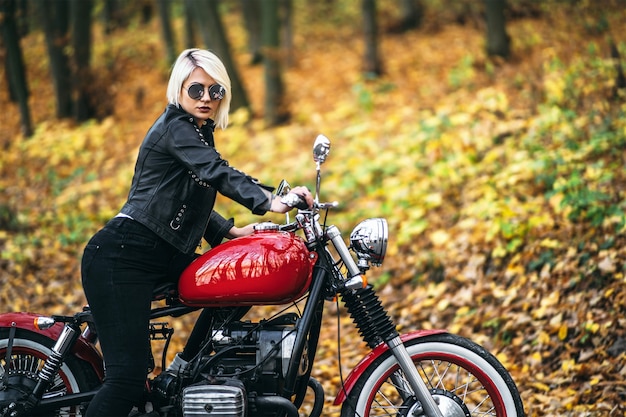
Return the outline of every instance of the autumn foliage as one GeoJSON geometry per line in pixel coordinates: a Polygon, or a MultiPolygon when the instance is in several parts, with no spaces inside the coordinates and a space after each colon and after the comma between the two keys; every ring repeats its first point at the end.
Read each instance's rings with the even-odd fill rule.
{"type": "MultiPolygon", "coordinates": [[[[385,216],[390,224],[390,247],[385,265],[369,274],[401,332],[422,328],[444,328],[475,340],[497,355],[516,380],[529,416],[622,416],[626,411],[626,91],[617,84],[620,66],[626,65],[626,9],[618,1],[598,3],[551,2],[534,17],[517,17],[506,24],[513,43],[510,61],[489,60],[484,53],[484,30],[476,21],[459,25],[439,13],[429,17],[421,30],[380,37],[385,75],[372,80],[360,72],[362,46],[358,27],[348,23],[358,19],[358,10],[343,10],[324,19],[312,19],[307,5],[297,11],[294,65],[284,70],[291,122],[269,130],[262,123],[263,68],[250,66],[239,15],[227,14],[228,30],[254,113],[235,112],[229,129],[215,133],[218,150],[236,167],[273,185],[285,177],[293,184],[314,185],[315,175],[310,149],[315,136],[321,132],[332,140],[331,154],[323,169],[322,200],[341,202],[329,219],[347,233],[361,218],[385,216]],[[611,41],[621,57],[611,58],[611,41]]],[[[156,22],[106,36],[97,30],[93,64],[97,75],[93,98],[100,105],[114,109],[112,116],[80,125],[55,120],[43,37],[35,32],[23,40],[35,134],[28,140],[20,136],[18,109],[9,102],[6,86],[0,83],[0,146],[0,310],[29,310],[49,314],[71,314],[85,303],[80,284],[79,261],[85,241],[123,204],[131,179],[136,152],[146,130],[164,108],[168,69],[156,22]]],[[[326,387],[329,414],[338,411],[330,405],[340,384],[336,341],[340,336],[343,377],[366,352],[340,307],[341,316],[327,315],[314,374],[326,387]]],[[[241,223],[260,220],[222,198],[217,209],[241,223]]],[[[382,26],[394,20],[393,8],[382,9],[382,26]]],[[[178,319],[178,335],[184,338],[189,324],[178,319]]],[[[264,218],[281,223],[283,216],[269,215],[264,218]]],[[[328,313],[338,310],[331,302],[328,313]]]]}

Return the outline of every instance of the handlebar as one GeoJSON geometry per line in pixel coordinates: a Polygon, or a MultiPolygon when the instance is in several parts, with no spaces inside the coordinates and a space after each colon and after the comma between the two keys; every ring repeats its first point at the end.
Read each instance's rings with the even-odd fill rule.
{"type": "MultiPolygon", "coordinates": [[[[312,209],[307,207],[303,208],[297,206],[292,206],[288,204],[283,201],[283,203],[292,207],[298,208],[301,212],[310,214],[315,213],[321,210],[326,210],[332,208],[338,207],[340,205],[337,201],[325,203],[321,203],[315,202],[312,209]]],[[[294,232],[302,228],[302,222],[297,220],[281,225],[276,225],[273,227],[277,226],[278,230],[288,232],[294,232]]],[[[304,205],[306,204],[301,196],[295,194],[291,194],[297,196],[293,199],[298,198],[298,202],[304,205]]],[[[282,197],[284,198],[288,196],[282,197]]]]}
{"type": "Polygon", "coordinates": [[[315,203],[315,208],[320,209],[327,209],[334,208],[339,206],[339,203],[336,201],[332,202],[326,203],[315,203]]]}
{"type": "Polygon", "coordinates": [[[278,228],[279,231],[290,232],[294,232],[298,230],[299,229],[299,225],[298,222],[294,222],[296,221],[290,223],[282,225],[279,225],[278,228]]]}
{"type": "MultiPolygon", "coordinates": [[[[286,205],[292,208],[296,208],[302,210],[308,210],[309,208],[304,197],[296,193],[291,192],[280,198],[281,202],[286,205]]],[[[324,203],[315,202],[313,208],[314,209],[321,210],[338,207],[339,203],[336,201],[332,202],[324,203]]]]}

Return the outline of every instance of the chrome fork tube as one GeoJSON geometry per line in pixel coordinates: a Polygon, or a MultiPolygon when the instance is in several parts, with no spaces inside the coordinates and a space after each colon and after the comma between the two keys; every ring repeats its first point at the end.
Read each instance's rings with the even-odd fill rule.
{"type": "Polygon", "coordinates": [[[413,390],[416,398],[421,404],[426,416],[431,417],[444,417],[437,405],[428,388],[420,376],[406,348],[399,336],[386,342],[390,348],[392,353],[399,363],[400,367],[404,372],[410,386],[413,390]]]}

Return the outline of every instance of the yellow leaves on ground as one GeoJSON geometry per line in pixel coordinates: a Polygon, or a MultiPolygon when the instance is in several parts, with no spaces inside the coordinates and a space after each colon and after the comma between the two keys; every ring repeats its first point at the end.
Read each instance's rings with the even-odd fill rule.
{"type": "Polygon", "coordinates": [[[560,295],[556,291],[546,295],[540,300],[538,308],[533,309],[532,314],[533,318],[538,319],[545,318],[547,314],[552,313],[558,311],[560,295]]]}
{"type": "Polygon", "coordinates": [[[449,233],[444,230],[436,230],[430,234],[430,239],[434,246],[441,247],[443,246],[449,241],[450,237],[449,233]]]}
{"type": "MultiPolygon", "coordinates": [[[[332,141],[332,153],[323,168],[322,201],[338,201],[341,207],[328,219],[347,233],[361,218],[384,216],[389,220],[391,238],[384,273],[390,284],[381,289],[381,297],[402,332],[441,327],[475,340],[497,355],[515,378],[530,416],[605,415],[623,403],[626,357],[619,340],[626,340],[625,231],[618,213],[607,211],[592,228],[584,216],[595,205],[591,191],[608,195],[609,202],[623,211],[626,198],[622,148],[617,133],[626,136],[625,106],[617,100],[606,100],[612,78],[601,55],[587,52],[607,41],[602,37],[576,37],[589,32],[556,12],[550,19],[519,19],[506,24],[516,45],[513,61],[492,63],[483,53],[484,33],[469,26],[440,26],[435,33],[421,30],[381,39],[387,73],[377,81],[361,77],[359,42],[347,27],[329,21],[322,28],[307,24],[297,31],[296,63],[284,76],[293,120],[284,126],[267,130],[259,116],[263,108],[262,68],[247,66],[245,53],[236,55],[254,109],[232,114],[229,129],[216,132],[217,148],[232,165],[273,186],[285,177],[292,184],[314,185],[315,172],[309,149],[316,134],[325,133],[332,141]],[[592,135],[612,121],[599,137],[592,135]]],[[[14,223],[0,231],[0,304],[7,310],[38,310],[62,313],[79,309],[84,302],[79,279],[79,260],[84,243],[93,232],[119,209],[128,191],[136,152],[145,132],[164,107],[167,66],[153,60],[161,48],[157,27],[113,35],[107,42],[96,42],[94,62],[99,69],[111,65],[123,76],[106,91],[115,97],[115,113],[111,118],[78,126],[52,120],[53,103],[39,104],[35,137],[27,140],[19,137],[14,106],[3,100],[10,123],[0,116],[4,146],[0,166],[0,223],[5,221],[3,209],[14,223]]],[[[324,324],[314,371],[331,401],[339,385],[335,328],[339,326],[344,377],[366,352],[349,318],[342,315],[338,324],[332,313],[324,324]]],[[[30,34],[24,56],[36,89],[52,98],[51,87],[40,75],[46,73],[43,38],[30,34]]],[[[261,220],[237,205],[220,198],[217,208],[241,224],[261,220]]],[[[177,332],[169,354],[180,349],[193,315],[173,322],[177,332]]],[[[243,32],[231,16],[237,51],[245,50],[243,32]]],[[[613,28],[623,27],[624,11],[606,16],[613,28]]],[[[381,269],[370,270],[370,281],[376,281],[381,269]]],[[[285,217],[269,214],[278,223],[285,217]]]]}

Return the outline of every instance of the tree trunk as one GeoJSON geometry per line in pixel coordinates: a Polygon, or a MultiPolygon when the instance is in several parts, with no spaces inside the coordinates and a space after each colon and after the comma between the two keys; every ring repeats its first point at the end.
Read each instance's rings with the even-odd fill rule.
{"type": "Polygon", "coordinates": [[[282,29],[282,47],[284,58],[284,64],[290,68],[293,64],[293,49],[294,51],[293,42],[293,0],[282,0],[280,6],[280,26],[282,29]]]}
{"type": "Polygon", "coordinates": [[[626,77],[623,68],[621,64],[621,59],[619,51],[615,42],[611,37],[609,41],[610,54],[613,61],[614,66],[616,75],[615,78],[615,84],[613,88],[613,98],[619,98],[619,90],[624,91],[626,88],[626,77]]]}
{"type": "Polygon", "coordinates": [[[197,45],[196,38],[196,24],[192,9],[189,7],[185,6],[183,11],[184,15],[184,42],[185,48],[192,48],[197,45]]]}
{"type": "Polygon", "coordinates": [[[238,72],[230,51],[230,46],[219,14],[218,5],[218,0],[186,0],[185,4],[191,11],[195,17],[198,26],[201,30],[202,37],[206,47],[210,49],[218,55],[224,64],[230,76],[232,93],[231,110],[235,110],[241,108],[249,108],[250,106],[238,72]]]}
{"type": "Polygon", "coordinates": [[[46,43],[50,61],[50,68],[53,84],[56,103],[56,112],[57,118],[71,117],[72,111],[70,69],[68,58],[64,51],[69,43],[68,29],[69,5],[69,0],[59,0],[52,2],[45,0],[38,0],[37,5],[44,30],[46,43]]]}
{"type": "Polygon", "coordinates": [[[261,49],[261,19],[260,2],[256,0],[240,0],[244,22],[244,25],[247,31],[248,37],[248,50],[251,55],[251,64],[255,65],[261,63],[263,59],[261,49]]]}
{"type": "Polygon", "coordinates": [[[262,12],[262,39],[264,63],[265,93],[264,120],[268,126],[274,126],[286,121],[289,117],[288,111],[285,107],[284,102],[284,90],[281,71],[281,60],[278,8],[279,4],[275,1],[264,1],[261,6],[262,12]]]}
{"type": "Polygon", "coordinates": [[[485,0],[486,10],[487,36],[487,46],[486,48],[488,56],[499,56],[506,59],[509,57],[510,51],[510,40],[506,32],[504,10],[506,6],[506,0],[485,0]]]}
{"type": "Polygon", "coordinates": [[[103,6],[102,15],[104,31],[105,34],[111,34],[116,27],[116,23],[118,11],[118,5],[116,0],[103,0],[103,6]]]}
{"type": "Polygon", "coordinates": [[[364,29],[364,41],[365,45],[364,66],[364,72],[369,75],[378,76],[382,74],[382,69],[378,53],[377,25],[376,14],[376,0],[362,0],[362,13],[364,21],[363,25],[364,29]]]}
{"type": "Polygon", "coordinates": [[[170,0],[158,0],[157,5],[161,23],[162,33],[166,51],[166,58],[169,65],[173,64],[177,56],[174,36],[171,23],[170,14],[170,0]]]}
{"type": "Polygon", "coordinates": [[[152,19],[154,14],[154,7],[153,0],[144,0],[139,3],[142,23],[144,25],[148,24],[152,19]]]}
{"type": "Polygon", "coordinates": [[[423,6],[420,0],[400,0],[400,20],[395,31],[401,33],[420,27],[423,19],[423,6]]]}
{"type": "Polygon", "coordinates": [[[22,132],[26,138],[31,136],[33,132],[30,113],[28,105],[28,90],[22,53],[19,41],[19,35],[15,17],[15,2],[12,0],[0,0],[0,13],[3,17],[0,21],[0,35],[4,43],[7,54],[7,60],[6,65],[10,91],[14,94],[20,109],[20,119],[22,132]]]}
{"type": "Polygon", "coordinates": [[[17,29],[16,29],[20,39],[21,39],[28,35],[31,28],[29,27],[30,21],[30,17],[28,11],[30,5],[28,0],[14,0],[15,6],[15,22],[17,29]]]}
{"type": "Polygon", "coordinates": [[[91,102],[90,97],[92,97],[92,83],[93,79],[90,66],[91,52],[91,44],[92,38],[91,34],[92,20],[91,16],[93,4],[93,0],[72,0],[72,8],[71,12],[72,26],[72,43],[74,51],[73,60],[73,70],[72,77],[74,97],[73,107],[74,109],[73,114],[75,119],[80,122],[87,120],[95,116],[95,103],[91,102]]]}
{"type": "Polygon", "coordinates": [[[102,9],[104,24],[104,28],[105,34],[111,34],[114,30],[127,27],[130,19],[127,11],[129,2],[120,0],[103,0],[103,11],[102,9]]]}

